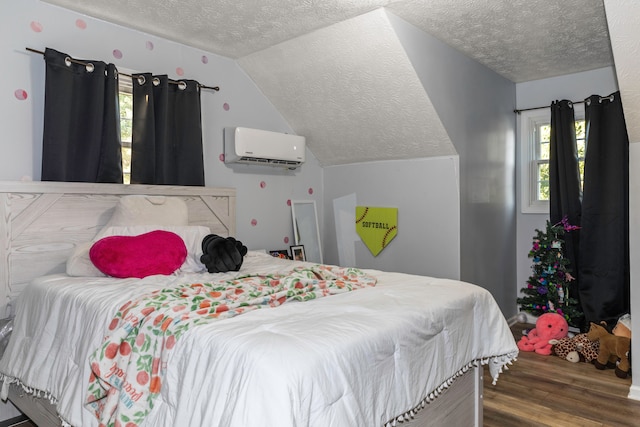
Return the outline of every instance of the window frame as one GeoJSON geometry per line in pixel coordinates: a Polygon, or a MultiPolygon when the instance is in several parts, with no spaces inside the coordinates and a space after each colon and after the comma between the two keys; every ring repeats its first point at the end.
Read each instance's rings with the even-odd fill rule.
{"type": "MultiPolygon", "coordinates": [[[[520,175],[521,183],[521,212],[525,214],[549,214],[550,204],[549,200],[539,200],[537,197],[537,165],[542,161],[537,158],[538,147],[536,135],[538,127],[542,125],[549,124],[551,119],[550,110],[550,106],[546,108],[520,112],[521,171],[520,175]]],[[[584,104],[573,104],[574,110],[574,118],[576,121],[585,119],[584,104]]]]}
{"type": "MultiPolygon", "coordinates": [[[[129,70],[119,70],[120,74],[118,78],[118,98],[120,95],[120,93],[126,93],[132,96],[133,86],[132,78],[128,76],[130,76],[136,72],[129,70]]],[[[131,170],[125,171],[123,161],[123,183],[127,185],[130,183],[131,170]],[[128,176],[129,179],[124,179],[128,176]]],[[[125,147],[125,142],[121,139],[121,144],[125,147]]],[[[127,144],[128,148],[131,148],[131,144],[129,141],[127,144]]],[[[122,124],[122,117],[120,117],[120,129],[122,124]]]]}

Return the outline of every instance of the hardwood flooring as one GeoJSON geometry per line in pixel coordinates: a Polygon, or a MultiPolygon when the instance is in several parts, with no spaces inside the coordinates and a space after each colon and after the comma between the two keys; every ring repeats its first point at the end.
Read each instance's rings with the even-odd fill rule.
{"type": "MultiPolygon", "coordinates": [[[[518,427],[539,426],[568,427],[613,427],[640,426],[640,401],[627,399],[632,378],[622,379],[616,377],[613,370],[598,370],[591,363],[572,363],[555,356],[544,356],[531,352],[520,352],[518,359],[509,369],[501,374],[496,385],[492,385],[486,366],[484,378],[484,427],[518,427]]],[[[535,327],[533,325],[518,324],[511,328],[517,341],[521,336],[521,329],[535,327]]]]}
{"type": "Polygon", "coordinates": [[[10,420],[4,421],[5,422],[0,422],[0,427],[37,427],[33,422],[27,419],[23,416],[19,416],[21,417],[16,417],[10,420]]]}

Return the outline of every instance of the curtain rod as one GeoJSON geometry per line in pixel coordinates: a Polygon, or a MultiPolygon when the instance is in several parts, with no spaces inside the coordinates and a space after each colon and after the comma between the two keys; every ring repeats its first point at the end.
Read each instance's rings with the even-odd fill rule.
{"type": "MultiPolygon", "coordinates": [[[[544,106],[546,107],[536,107],[518,110],[518,109],[513,110],[515,114],[516,113],[519,114],[524,111],[528,111],[540,109],[549,108],[549,106],[544,106]]],[[[614,99],[614,94],[612,94],[608,96],[599,96],[599,100],[600,104],[603,100],[609,100],[611,103],[614,99]]],[[[585,99],[587,100],[579,101],[569,101],[573,104],[578,104],[587,103],[587,107],[589,105],[590,99],[590,98],[585,99]]]]}
{"type": "MultiPolygon", "coordinates": [[[[513,112],[517,114],[520,114],[521,112],[528,111],[536,110],[541,109],[550,108],[550,106],[543,106],[541,107],[535,107],[523,109],[514,109],[513,112]]],[[[581,104],[586,102],[584,101],[571,101],[573,105],[574,104],[581,104]]],[[[604,97],[607,98],[609,97],[604,97]]]]}
{"type": "MultiPolygon", "coordinates": [[[[212,87],[208,86],[198,83],[199,88],[204,89],[208,89],[216,91],[220,91],[219,86],[212,87]]],[[[85,66],[90,65],[90,64],[75,59],[68,56],[69,61],[85,66]]],[[[25,49],[28,51],[40,54],[44,56],[45,52],[37,50],[32,48],[26,47],[25,49]]],[[[126,76],[133,79],[133,76],[129,74],[118,71],[118,74],[126,76]]],[[[169,79],[169,83],[181,85],[181,81],[176,81],[169,79]]]]}

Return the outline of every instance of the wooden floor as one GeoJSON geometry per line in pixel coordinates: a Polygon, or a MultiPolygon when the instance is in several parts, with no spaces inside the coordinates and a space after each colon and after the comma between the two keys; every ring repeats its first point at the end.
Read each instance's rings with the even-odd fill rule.
{"type": "MultiPolygon", "coordinates": [[[[612,370],[599,371],[592,364],[582,363],[572,363],[555,356],[544,356],[529,352],[521,352],[517,361],[501,374],[496,385],[492,385],[487,366],[484,375],[484,427],[596,427],[625,427],[640,426],[640,401],[631,400],[627,398],[632,379],[618,379],[612,370]]],[[[512,328],[515,338],[520,339],[522,328],[530,328],[535,325],[518,324],[512,328]]],[[[36,427],[27,421],[18,425],[20,427],[36,427]]]]}
{"type": "MultiPolygon", "coordinates": [[[[26,421],[18,421],[14,422],[8,421],[0,423],[0,426],[5,427],[37,427],[36,425],[29,420],[24,420],[26,421]]],[[[25,418],[27,417],[22,417],[25,418]]]]}
{"type": "MultiPolygon", "coordinates": [[[[526,427],[531,426],[578,427],[602,426],[611,427],[640,426],[640,401],[627,399],[631,382],[631,378],[619,379],[612,370],[599,371],[590,363],[572,363],[555,356],[544,356],[531,352],[520,352],[518,359],[508,370],[501,374],[496,385],[492,385],[486,366],[484,378],[484,427],[526,427]]],[[[517,341],[520,337],[522,329],[534,327],[534,325],[517,324],[512,329],[517,341]]]]}

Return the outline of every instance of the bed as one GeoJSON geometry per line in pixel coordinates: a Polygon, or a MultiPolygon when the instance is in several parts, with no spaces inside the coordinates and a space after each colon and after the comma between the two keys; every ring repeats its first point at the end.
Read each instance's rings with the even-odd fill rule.
{"type": "MultiPolygon", "coordinates": [[[[168,291],[185,298],[185,289],[200,292],[200,286],[239,286],[240,281],[263,290],[261,279],[281,283],[298,274],[313,275],[314,291],[276,300],[277,304],[249,310],[245,303],[224,308],[230,316],[195,322],[168,346],[165,332],[163,358],[154,358],[154,375],[162,378],[162,386],[153,391],[153,403],[139,419],[119,418],[115,425],[166,426],[373,426],[482,425],[482,367],[487,364],[495,383],[503,368],[515,360],[518,352],[511,332],[495,301],[485,289],[459,281],[370,270],[347,269],[275,258],[262,251],[249,250],[239,271],[209,273],[186,267],[187,262],[173,274],[131,278],[84,275],[82,268],[69,275],[70,261],[101,239],[111,237],[105,230],[121,230],[112,222],[124,200],[140,195],[152,199],[181,199],[187,208],[187,226],[225,237],[235,235],[235,190],[222,188],[38,182],[1,182],[0,187],[0,232],[4,242],[0,250],[0,291],[9,311],[16,312],[12,337],[0,365],[3,398],[7,398],[39,426],[99,426],[91,403],[89,383],[106,372],[95,368],[95,357],[105,357],[108,340],[116,340],[115,320],[122,326],[132,307],[142,308],[153,298],[168,291]]],[[[125,381],[118,384],[116,402],[138,401],[136,391],[125,381]]],[[[187,257],[199,258],[196,249],[189,249],[187,257]]],[[[121,374],[113,364],[112,378],[121,374]]],[[[148,355],[139,353],[137,364],[148,355]]],[[[135,234],[137,223],[128,232],[135,234]]]]}

